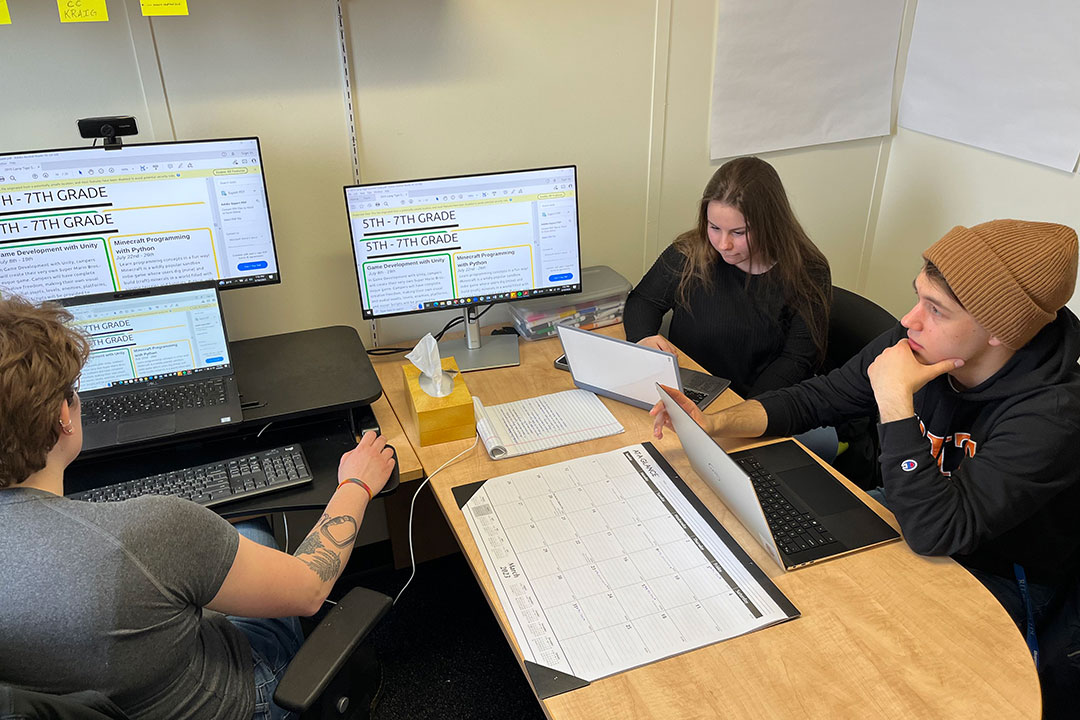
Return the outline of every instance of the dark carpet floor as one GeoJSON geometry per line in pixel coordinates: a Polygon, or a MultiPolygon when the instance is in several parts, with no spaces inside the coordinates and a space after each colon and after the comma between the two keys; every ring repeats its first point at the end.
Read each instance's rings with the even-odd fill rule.
{"type": "MultiPolygon", "coordinates": [[[[419,564],[416,576],[399,602],[373,632],[372,639],[382,665],[383,687],[372,720],[386,720],[438,718],[476,720],[513,718],[517,720],[541,720],[545,717],[462,554],[457,554],[419,564]]],[[[398,571],[384,565],[382,570],[350,573],[338,587],[361,585],[394,597],[408,578],[409,569],[398,571]]]]}

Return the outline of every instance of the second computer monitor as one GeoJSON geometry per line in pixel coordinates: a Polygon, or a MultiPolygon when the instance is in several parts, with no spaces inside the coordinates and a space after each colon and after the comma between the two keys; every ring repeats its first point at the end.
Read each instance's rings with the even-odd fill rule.
{"type": "Polygon", "coordinates": [[[17,294],[36,301],[210,280],[222,288],[279,282],[278,269],[258,139],[248,138],[124,145],[121,149],[75,148],[0,155],[0,294],[17,294]]]}
{"type": "Polygon", "coordinates": [[[576,166],[557,167],[345,187],[363,317],[370,318],[447,309],[462,309],[482,304],[581,291],[576,166]]]}

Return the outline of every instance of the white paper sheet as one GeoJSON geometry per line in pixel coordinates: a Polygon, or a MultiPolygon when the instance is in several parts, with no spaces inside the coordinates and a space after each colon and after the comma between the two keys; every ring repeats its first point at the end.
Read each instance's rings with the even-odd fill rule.
{"type": "Polygon", "coordinates": [[[752,2],[720,2],[713,81],[710,135],[712,159],[883,135],[890,133],[892,86],[905,0],[756,0],[752,2]]]}
{"type": "Polygon", "coordinates": [[[785,611],[700,516],[641,444],[614,451],[490,479],[464,504],[463,511],[525,660],[589,681],[793,618],[785,611]]]}
{"type": "Polygon", "coordinates": [[[473,398],[478,433],[492,459],[507,458],[620,433],[625,430],[594,393],[584,390],[576,389],[498,405],[484,406],[477,397],[473,398]]]}
{"type": "Polygon", "coordinates": [[[1080,24],[1080,4],[1073,0],[1033,0],[1021,5],[1011,0],[919,0],[908,57],[898,122],[906,128],[1069,171],[1075,167],[1080,150],[1080,46],[1075,37],[1080,24]]]}

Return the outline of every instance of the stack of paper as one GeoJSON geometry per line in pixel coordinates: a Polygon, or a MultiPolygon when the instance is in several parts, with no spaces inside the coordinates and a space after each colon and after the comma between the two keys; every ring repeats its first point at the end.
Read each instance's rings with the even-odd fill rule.
{"type": "Polygon", "coordinates": [[[498,459],[526,454],[624,432],[624,428],[593,393],[585,390],[575,389],[528,399],[486,407],[477,398],[473,398],[478,432],[491,458],[498,459]]]}

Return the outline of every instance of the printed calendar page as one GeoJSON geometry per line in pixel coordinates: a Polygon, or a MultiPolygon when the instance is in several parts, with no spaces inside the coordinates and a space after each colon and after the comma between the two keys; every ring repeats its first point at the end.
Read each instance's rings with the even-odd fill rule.
{"type": "Polygon", "coordinates": [[[694,497],[650,443],[494,478],[482,483],[462,508],[525,659],[554,671],[590,681],[794,618],[799,613],[694,497]]]}

